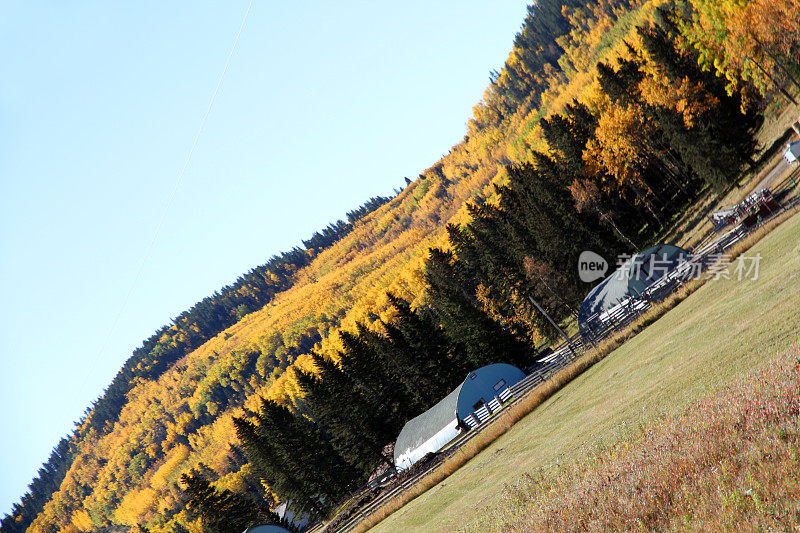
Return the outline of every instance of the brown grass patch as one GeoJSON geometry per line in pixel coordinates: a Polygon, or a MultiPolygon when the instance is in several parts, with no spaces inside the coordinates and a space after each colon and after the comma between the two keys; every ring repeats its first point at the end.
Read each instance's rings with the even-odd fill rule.
{"type": "MultiPolygon", "coordinates": [[[[415,498],[444,480],[506,432],[516,423],[589,368],[606,357],[626,341],[633,337],[677,305],[698,289],[711,278],[709,273],[698,279],[687,283],[661,302],[655,305],[639,318],[620,331],[605,340],[533,390],[520,401],[502,412],[494,423],[466,444],[408,490],[392,499],[360,522],[354,531],[363,532],[371,528],[415,498]]],[[[726,253],[727,257],[734,259],[757,243],[773,229],[800,211],[800,206],[779,215],[738,243],[726,253]]]]}
{"type": "Polygon", "coordinates": [[[507,486],[497,506],[467,529],[504,531],[685,530],[739,531],[746,530],[791,530],[800,524],[800,344],[753,371],[740,382],[691,407],[681,415],[645,431],[639,438],[624,441],[590,459],[561,469],[553,475],[527,474],[517,483],[507,486]]]}

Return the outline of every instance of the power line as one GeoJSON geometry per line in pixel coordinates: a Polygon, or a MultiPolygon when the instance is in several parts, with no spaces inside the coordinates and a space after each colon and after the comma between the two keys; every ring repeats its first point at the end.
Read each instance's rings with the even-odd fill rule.
{"type": "Polygon", "coordinates": [[[136,273],[110,329],[93,361],[92,366],[98,361],[105,350],[117,326],[143,271],[145,265],[150,256],[165,221],[167,213],[174,201],[177,192],[186,172],[222,84],[238,44],[241,35],[255,0],[250,0],[249,4],[237,33],[223,69],[189,151],[172,189],[154,232],[153,236],[140,262],[136,273]]]}

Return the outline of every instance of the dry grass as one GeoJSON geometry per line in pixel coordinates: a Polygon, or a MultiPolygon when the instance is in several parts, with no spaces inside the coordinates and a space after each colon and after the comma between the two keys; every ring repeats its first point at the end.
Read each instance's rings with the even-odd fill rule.
{"type": "Polygon", "coordinates": [[[800,522],[800,346],[796,345],[776,359],[751,372],[744,380],[692,407],[680,416],[649,430],[637,439],[624,441],[588,460],[561,469],[555,475],[527,474],[516,483],[507,487],[493,512],[477,520],[468,529],[506,531],[538,531],[727,530],[793,530],[800,522]]]}
{"type": "Polygon", "coordinates": [[[762,239],[771,231],[778,226],[792,217],[800,211],[800,204],[791,209],[788,209],[765,224],[731,248],[727,254],[732,260],[751,248],[762,239]]]}
{"type": "MultiPolygon", "coordinates": [[[[557,373],[547,382],[541,385],[520,402],[501,414],[495,424],[486,430],[416,485],[412,489],[389,502],[360,524],[356,531],[364,531],[375,525],[404,505],[436,485],[445,486],[441,482],[509,430],[514,424],[616,349],[662,316],[702,286],[708,278],[708,276],[687,284],[673,295],[651,309],[628,327],[577,360],[573,364],[557,373]]],[[[782,214],[772,221],[738,244],[728,253],[732,259],[747,250],[758,242],[775,227],[799,211],[795,209],[782,214]]]]}
{"type": "Polygon", "coordinates": [[[405,492],[386,503],[358,525],[353,531],[360,532],[368,530],[405,504],[444,480],[472,458],[506,432],[517,422],[597,361],[598,352],[593,352],[583,356],[567,367],[558,372],[548,380],[541,384],[517,403],[502,411],[491,425],[461,447],[449,458],[405,492]]]}
{"type": "MultiPolygon", "coordinates": [[[[689,221],[690,215],[695,215],[697,211],[708,210],[709,213],[714,209],[738,204],[754,190],[777,164],[782,158],[782,154],[778,154],[769,168],[761,172],[744,186],[737,188],[732,188],[723,198],[713,198],[709,193],[700,199],[691,211],[687,211],[685,216],[686,220],[682,220],[673,231],[668,233],[662,242],[672,242],[686,249],[698,247],[713,234],[713,226],[707,217],[703,217],[698,220],[694,220],[694,225],[689,221]]],[[[786,184],[790,172],[783,176],[769,187],[774,191],[786,184]]],[[[789,196],[797,192],[790,186],[789,196]]]]}
{"type": "Polygon", "coordinates": [[[787,104],[779,106],[766,114],[765,121],[757,135],[757,139],[761,145],[768,146],[776,139],[780,137],[792,124],[800,114],[800,105],[787,104]]]}

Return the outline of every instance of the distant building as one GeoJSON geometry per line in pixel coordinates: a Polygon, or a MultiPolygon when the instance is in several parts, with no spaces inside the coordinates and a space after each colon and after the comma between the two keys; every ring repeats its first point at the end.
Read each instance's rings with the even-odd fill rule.
{"type": "Polygon", "coordinates": [[[244,533],[292,533],[291,531],[281,526],[275,525],[260,525],[245,529],[244,533]]]}
{"type": "Polygon", "coordinates": [[[283,502],[272,511],[277,514],[282,520],[285,520],[299,530],[301,530],[307,526],[309,522],[309,517],[306,513],[298,515],[289,507],[292,502],[283,502]]]}
{"type": "Polygon", "coordinates": [[[626,261],[612,274],[592,289],[581,304],[578,315],[579,330],[584,337],[593,337],[595,332],[603,328],[603,324],[613,312],[632,298],[636,298],[651,285],[673,270],[682,262],[691,256],[686,250],[669,244],[661,244],[637,253],[626,261]]]}
{"type": "Polygon", "coordinates": [[[499,363],[482,367],[470,373],[458,387],[430,409],[406,423],[399,435],[394,448],[394,459],[397,470],[405,470],[429,453],[437,452],[454,439],[465,429],[474,427],[500,409],[503,403],[511,397],[510,387],[526,376],[522,371],[511,365],[499,363]]]}
{"type": "Polygon", "coordinates": [[[800,159],[800,141],[788,144],[786,149],[783,155],[784,159],[789,163],[793,163],[800,159]]]}

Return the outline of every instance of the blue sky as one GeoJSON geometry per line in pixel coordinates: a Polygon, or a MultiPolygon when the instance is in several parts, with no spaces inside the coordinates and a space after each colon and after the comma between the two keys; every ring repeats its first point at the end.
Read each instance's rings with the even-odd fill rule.
{"type": "Polygon", "coordinates": [[[502,67],[525,15],[525,1],[283,2],[256,0],[213,109],[157,239],[116,327],[112,329],[190,148],[249,2],[157,2],[5,1],[0,32],[0,308],[0,515],[10,509],[54,446],[105,387],[134,348],[174,316],[275,253],[286,250],[373,195],[387,195],[434,162],[463,137],[467,120],[488,83],[489,70],[502,67]]]}

